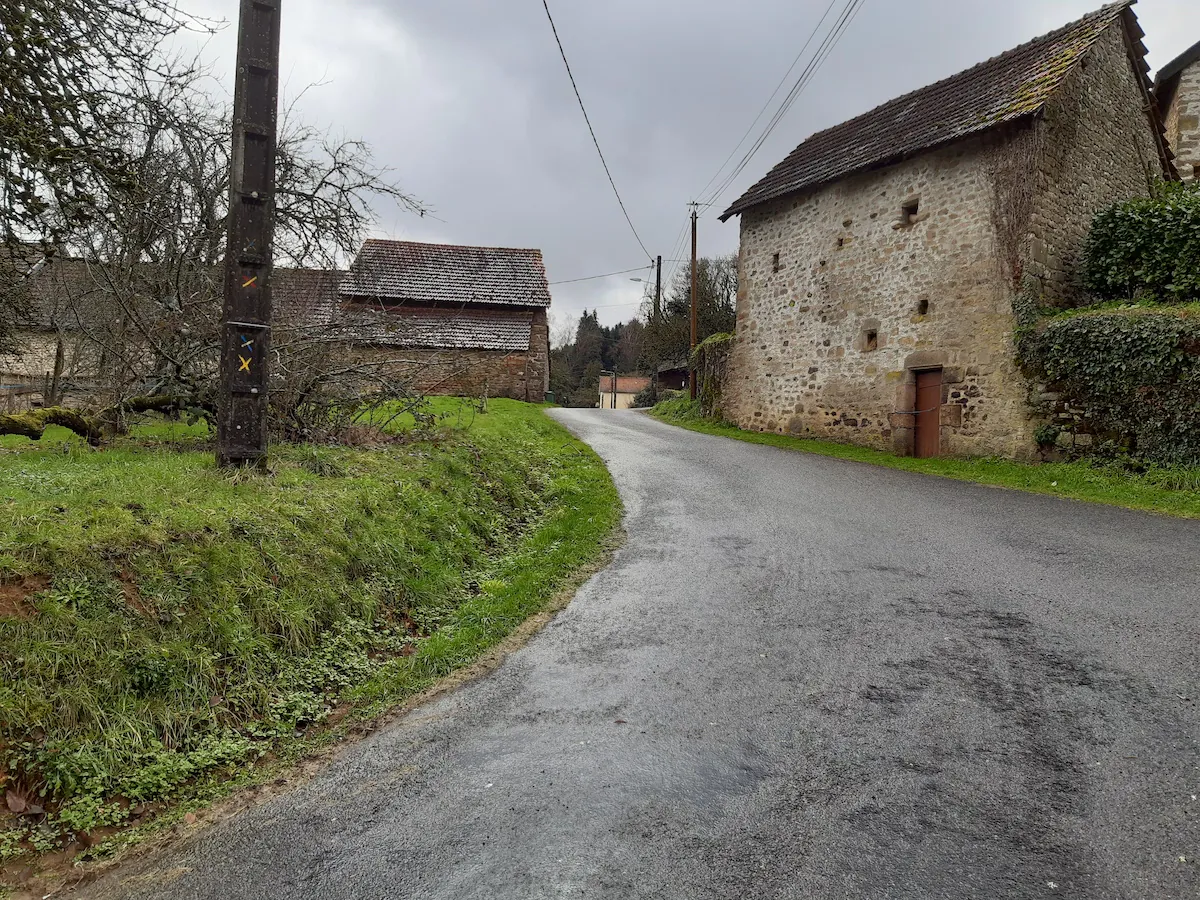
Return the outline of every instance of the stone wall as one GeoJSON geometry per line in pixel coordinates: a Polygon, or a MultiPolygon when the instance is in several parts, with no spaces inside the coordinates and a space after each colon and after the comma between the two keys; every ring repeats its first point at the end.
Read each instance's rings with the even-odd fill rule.
{"type": "Polygon", "coordinates": [[[989,174],[998,152],[992,138],[976,138],[891,167],[844,180],[807,195],[787,198],[747,211],[742,220],[737,332],[725,392],[725,415],[743,428],[814,436],[911,454],[918,370],[943,367],[942,452],[950,454],[996,454],[1019,456],[1032,451],[1032,425],[1025,409],[1026,386],[1014,362],[1012,301],[998,261],[992,223],[994,192],[989,174]]]}
{"type": "Polygon", "coordinates": [[[1025,458],[1035,455],[1035,412],[1029,403],[1030,387],[1016,363],[1014,302],[1019,290],[1045,291],[1034,302],[1074,303],[1076,262],[1094,211],[1114,200],[1146,192],[1148,171],[1161,170],[1150,121],[1118,23],[1101,38],[1086,64],[1070,76],[1045,120],[968,139],[908,161],[754,208],[742,215],[737,332],[725,395],[726,416],[743,428],[808,435],[907,453],[913,452],[917,372],[942,368],[941,452],[948,455],[997,455],[1025,458]]]}
{"type": "Polygon", "coordinates": [[[1028,273],[1036,278],[1042,304],[1066,307],[1086,302],[1077,278],[1081,251],[1095,212],[1115,202],[1147,194],[1153,178],[1164,175],[1149,116],[1143,111],[1148,98],[1138,84],[1119,23],[1114,25],[1099,39],[1093,49],[1067,78],[1047,107],[1039,135],[1036,191],[1030,225],[1032,236],[1028,273]]]}
{"type": "Polygon", "coordinates": [[[1200,60],[1185,69],[1178,77],[1178,84],[1164,113],[1168,140],[1176,158],[1176,166],[1183,180],[1200,179],[1200,60]]]}

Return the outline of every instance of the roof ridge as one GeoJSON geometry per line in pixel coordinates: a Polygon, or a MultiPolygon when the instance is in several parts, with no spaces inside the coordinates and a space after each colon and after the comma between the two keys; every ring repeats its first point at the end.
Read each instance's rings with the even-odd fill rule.
{"type": "Polygon", "coordinates": [[[1118,0],[1055,29],[1032,38],[1016,46],[987,58],[973,65],[933,82],[883,102],[857,116],[813,134],[809,139],[842,126],[909,98],[930,91],[947,83],[958,79],[976,70],[992,65],[1006,57],[1016,57],[1022,52],[1037,44],[1068,33],[1093,19],[1101,19],[1105,13],[1112,13],[1114,20],[1117,13],[1135,4],[1138,0],[1118,0]]]}
{"type": "MultiPolygon", "coordinates": [[[[936,81],[890,99],[860,114],[809,135],[776,166],[750,188],[720,216],[722,221],[755,205],[828,180],[813,181],[776,194],[764,184],[806,146],[815,145],[841,131],[853,131],[855,127],[910,103],[914,104],[957,83],[970,84],[973,75],[985,70],[1001,68],[1008,59],[1021,64],[1022,57],[1034,49],[1053,44],[1089,26],[1096,27],[1095,34],[1079,48],[1077,56],[1057,76],[1052,84],[1027,108],[1015,109],[990,121],[985,121],[990,117],[981,115],[979,126],[955,135],[951,139],[962,138],[999,124],[1039,112],[1058,89],[1078,60],[1088,53],[1104,31],[1122,17],[1138,0],[1117,0],[1066,24],[936,81]],[[762,197],[752,196],[762,192],[762,197]]],[[[841,178],[865,169],[861,166],[848,169],[835,177],[841,178]]],[[[938,146],[935,141],[911,148],[909,152],[938,146]]],[[[881,160],[873,160],[867,166],[878,164],[881,160]]]]}
{"type": "Polygon", "coordinates": [[[482,245],[472,245],[442,242],[416,241],[399,239],[377,238],[367,238],[363,245],[372,244],[405,245],[409,246],[475,250],[498,250],[542,255],[542,250],[538,248],[482,245]]]}

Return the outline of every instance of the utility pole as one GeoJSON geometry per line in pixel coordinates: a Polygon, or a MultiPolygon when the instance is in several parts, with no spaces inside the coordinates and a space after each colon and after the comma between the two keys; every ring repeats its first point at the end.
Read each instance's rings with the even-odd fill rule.
{"type": "MultiPolygon", "coordinates": [[[[690,347],[693,352],[698,342],[698,281],[697,248],[697,223],[698,219],[697,204],[692,202],[691,226],[692,232],[691,278],[690,311],[690,347]]],[[[690,381],[690,398],[696,401],[698,393],[698,385],[697,374],[693,362],[689,359],[690,381]]]]}
{"type": "Polygon", "coordinates": [[[656,271],[656,287],[654,304],[653,309],[653,318],[656,324],[659,320],[661,315],[662,273],[662,258],[660,254],[657,258],[656,271]]]}
{"type": "Polygon", "coordinates": [[[280,0],[241,0],[233,115],[232,146],[222,332],[221,378],[217,426],[217,461],[219,466],[265,465],[267,452],[268,368],[272,310],[271,283],[275,201],[275,168],[279,86],[280,0]]]}

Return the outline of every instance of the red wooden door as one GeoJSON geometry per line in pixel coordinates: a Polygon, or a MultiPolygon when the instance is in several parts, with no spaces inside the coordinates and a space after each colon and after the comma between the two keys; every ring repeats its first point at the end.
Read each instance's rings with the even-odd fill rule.
{"type": "Polygon", "coordinates": [[[941,451],[940,432],[940,409],[942,401],[942,388],[943,374],[941,369],[917,372],[917,389],[915,441],[915,456],[922,458],[938,457],[941,451]]]}

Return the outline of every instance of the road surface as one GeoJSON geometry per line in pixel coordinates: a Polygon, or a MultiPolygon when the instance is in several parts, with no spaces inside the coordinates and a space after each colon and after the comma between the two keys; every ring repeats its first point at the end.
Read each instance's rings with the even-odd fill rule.
{"type": "Polygon", "coordinates": [[[954,898],[1200,898],[1200,524],[965,484],[692,434],[632,412],[562,411],[553,413],[605,457],[627,506],[628,545],[552,624],[490,677],[418,711],[342,755],[313,782],[189,840],[144,871],[128,870],[89,891],[98,895],[209,900],[252,898],[479,898],[954,898]]]}

